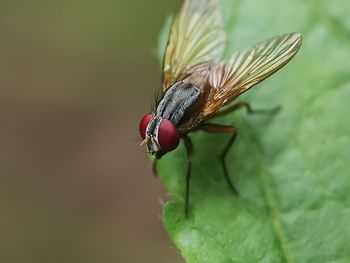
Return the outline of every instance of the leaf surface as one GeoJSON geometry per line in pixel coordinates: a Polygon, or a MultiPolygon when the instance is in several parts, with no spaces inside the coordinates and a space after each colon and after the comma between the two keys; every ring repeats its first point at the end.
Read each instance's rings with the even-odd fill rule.
{"type": "MultiPolygon", "coordinates": [[[[167,189],[174,197],[174,201],[167,203],[164,208],[163,221],[168,234],[187,262],[240,262],[249,263],[298,262],[302,263],[319,262],[350,263],[350,118],[347,114],[350,110],[350,5],[347,0],[327,1],[312,1],[248,0],[242,1],[222,0],[221,4],[228,36],[226,55],[242,49],[270,37],[288,32],[300,32],[304,36],[301,49],[294,59],[280,71],[239,98],[238,101],[247,101],[255,108],[271,108],[280,104],[283,110],[274,116],[262,115],[249,115],[243,110],[215,120],[216,123],[231,124],[238,128],[238,137],[227,158],[229,173],[240,193],[238,197],[231,193],[225,181],[219,160],[219,156],[225,144],[229,139],[229,135],[215,135],[202,132],[190,134],[194,144],[194,154],[190,195],[190,210],[189,219],[184,218],[184,202],[185,178],[187,163],[186,153],[183,145],[173,152],[165,155],[158,165],[158,172],[167,189]]],[[[160,36],[164,43],[169,25],[160,36]]]]}

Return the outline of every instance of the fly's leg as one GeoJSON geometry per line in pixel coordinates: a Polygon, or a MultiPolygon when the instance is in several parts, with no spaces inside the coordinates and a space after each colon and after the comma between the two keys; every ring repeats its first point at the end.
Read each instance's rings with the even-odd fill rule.
{"type": "Polygon", "coordinates": [[[188,218],[189,206],[190,183],[191,175],[192,159],[193,149],[193,145],[190,137],[186,134],[181,137],[185,140],[184,141],[187,153],[188,164],[186,178],[185,198],[185,217],[188,218]]]}
{"type": "Polygon", "coordinates": [[[237,189],[229,176],[226,164],[226,156],[228,152],[232,146],[235,141],[237,134],[237,130],[235,127],[231,126],[214,124],[208,124],[206,125],[201,127],[202,130],[211,133],[229,133],[232,135],[230,139],[223,150],[220,156],[220,160],[223,168],[225,178],[229,187],[231,191],[238,195],[239,193],[237,189]]]}
{"type": "MultiPolygon", "coordinates": [[[[192,163],[193,145],[190,137],[186,134],[181,137],[184,139],[185,147],[186,147],[188,164],[186,178],[185,185],[186,183],[185,190],[185,206],[184,210],[185,214],[185,217],[188,218],[189,206],[189,195],[190,185],[191,173],[192,163]]],[[[152,170],[155,177],[158,177],[157,167],[158,159],[154,159],[153,163],[152,164],[152,170]]]]}
{"type": "Polygon", "coordinates": [[[241,108],[245,107],[248,113],[251,114],[274,114],[280,111],[281,107],[279,106],[275,107],[271,109],[261,109],[257,110],[252,108],[249,103],[245,102],[239,102],[223,110],[217,112],[213,117],[213,118],[221,116],[223,116],[241,108]]]}

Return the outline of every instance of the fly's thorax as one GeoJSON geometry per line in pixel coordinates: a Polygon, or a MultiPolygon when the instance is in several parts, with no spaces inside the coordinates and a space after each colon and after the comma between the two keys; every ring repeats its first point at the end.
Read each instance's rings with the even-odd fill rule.
{"type": "Polygon", "coordinates": [[[159,103],[156,110],[156,116],[159,116],[163,118],[169,120],[176,126],[180,123],[181,120],[184,116],[187,109],[197,100],[201,93],[200,89],[193,85],[189,83],[181,81],[176,83],[170,88],[167,91],[162,99],[159,103]]]}

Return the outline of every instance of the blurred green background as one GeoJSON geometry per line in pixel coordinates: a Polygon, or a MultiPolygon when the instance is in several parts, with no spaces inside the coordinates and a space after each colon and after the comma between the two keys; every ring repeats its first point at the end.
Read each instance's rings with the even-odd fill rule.
{"type": "Polygon", "coordinates": [[[34,262],[184,262],[166,236],[160,220],[161,209],[160,198],[166,198],[163,186],[151,173],[150,163],[139,144],[138,123],[140,116],[148,112],[154,99],[154,92],[160,85],[160,66],[155,55],[158,35],[167,15],[176,11],[181,1],[152,0],[148,1],[94,0],[31,1],[2,0],[0,4],[0,108],[0,149],[1,160],[0,195],[0,262],[34,262]]]}

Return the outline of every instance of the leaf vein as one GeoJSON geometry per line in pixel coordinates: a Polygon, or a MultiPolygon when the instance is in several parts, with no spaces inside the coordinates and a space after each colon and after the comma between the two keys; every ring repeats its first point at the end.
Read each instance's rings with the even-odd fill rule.
{"type": "MultiPolygon", "coordinates": [[[[279,215],[278,205],[276,199],[275,195],[272,188],[266,168],[263,163],[262,159],[256,147],[253,146],[251,142],[247,136],[248,132],[243,132],[241,133],[246,145],[247,145],[253,154],[254,158],[259,165],[261,169],[260,178],[262,182],[262,186],[264,193],[265,198],[269,208],[272,219],[273,227],[278,240],[279,240],[282,251],[284,257],[288,263],[295,263],[294,256],[288,244],[289,242],[281,219],[279,215]]],[[[244,125],[240,118],[237,120],[240,124],[240,130],[244,130],[244,125]]]]}

